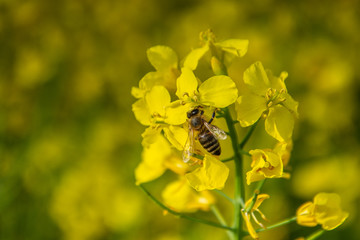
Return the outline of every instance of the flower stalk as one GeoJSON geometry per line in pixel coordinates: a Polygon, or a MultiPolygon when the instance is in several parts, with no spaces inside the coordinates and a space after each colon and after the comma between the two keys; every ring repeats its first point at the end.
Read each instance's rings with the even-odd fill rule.
{"type": "Polygon", "coordinates": [[[320,229],[316,231],[305,239],[306,240],[314,240],[321,236],[325,231],[324,229],[320,229]]]}
{"type": "Polygon", "coordinates": [[[234,202],[235,200],[234,211],[235,215],[234,216],[234,223],[233,225],[236,230],[236,235],[239,240],[244,236],[244,231],[243,233],[242,227],[243,221],[241,211],[244,201],[243,201],[245,194],[245,190],[243,186],[243,169],[242,156],[239,150],[238,146],[239,146],[237,134],[229,109],[225,107],[224,112],[224,116],[228,127],[229,133],[231,140],[234,153],[235,170],[236,174],[235,179],[235,194],[234,202]]]}
{"type": "Polygon", "coordinates": [[[222,224],[215,223],[211,221],[206,220],[193,217],[187,215],[182,213],[177,212],[171,209],[166,206],[160,201],[153,196],[142,184],[138,184],[139,187],[148,197],[149,195],[150,199],[162,208],[168,212],[176,216],[192,221],[197,222],[215,227],[225,229],[230,231],[235,232],[235,229],[222,224]]]}
{"type": "Polygon", "coordinates": [[[291,218],[289,218],[274,224],[266,227],[267,228],[262,228],[255,231],[257,232],[261,232],[267,230],[268,230],[282,226],[290,223],[296,221],[297,217],[295,216],[291,218]]]}
{"type": "MultiPolygon", "coordinates": [[[[221,213],[216,206],[217,205],[211,205],[210,208],[213,213],[218,220],[222,225],[227,226],[227,224],[224,218],[221,213]]],[[[226,232],[229,238],[230,239],[234,239],[234,233],[235,232],[228,230],[226,232]]]]}

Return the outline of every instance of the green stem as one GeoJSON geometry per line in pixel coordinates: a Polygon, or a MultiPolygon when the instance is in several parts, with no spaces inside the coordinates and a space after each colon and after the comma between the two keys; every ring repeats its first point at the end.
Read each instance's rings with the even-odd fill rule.
{"type": "Polygon", "coordinates": [[[234,199],[230,198],[230,197],[220,190],[215,189],[214,191],[216,192],[223,197],[229,201],[233,204],[234,204],[234,199]]]}
{"type": "Polygon", "coordinates": [[[255,129],[257,124],[258,124],[259,120],[257,120],[250,128],[246,135],[245,136],[242,141],[239,145],[239,148],[242,149],[243,149],[250,137],[255,129]]]}
{"type": "Polygon", "coordinates": [[[243,229],[242,227],[243,221],[241,213],[241,209],[243,204],[243,197],[245,196],[245,192],[243,186],[243,171],[242,156],[240,153],[238,146],[239,146],[237,134],[229,109],[225,107],[224,112],[225,119],[228,127],[229,133],[230,138],[231,136],[232,145],[234,153],[235,170],[236,174],[235,179],[235,197],[234,202],[235,200],[234,213],[234,227],[236,230],[236,239],[241,240],[244,235],[243,229]]]}
{"type": "Polygon", "coordinates": [[[248,212],[251,210],[256,201],[256,199],[258,195],[259,194],[262,187],[265,181],[265,179],[264,179],[260,181],[259,181],[257,186],[254,191],[252,198],[253,199],[250,205],[250,206],[247,207],[246,210],[248,212]]]}
{"type": "Polygon", "coordinates": [[[325,232],[323,229],[320,229],[316,231],[305,239],[306,240],[314,240],[318,238],[320,236],[325,232]]]}
{"type": "Polygon", "coordinates": [[[153,196],[148,190],[146,190],[144,186],[140,184],[139,186],[142,191],[147,195],[158,205],[170,213],[181,218],[201,223],[215,227],[226,229],[234,232],[236,230],[232,228],[225,225],[223,225],[209,221],[192,217],[175,211],[167,207],[153,196]]]}
{"type": "Polygon", "coordinates": [[[256,230],[256,232],[260,232],[271,229],[279,227],[285,225],[294,221],[296,221],[297,217],[295,216],[296,217],[289,218],[277,223],[270,226],[268,226],[264,229],[261,228],[261,229],[256,230]]]}
{"type": "Polygon", "coordinates": [[[225,162],[226,162],[234,160],[234,157],[229,157],[231,158],[227,158],[220,161],[225,162]]]}
{"type": "Polygon", "coordinates": [[[237,150],[242,154],[247,156],[251,156],[252,155],[248,152],[241,149],[237,150]]]}
{"type": "MultiPolygon", "coordinates": [[[[210,210],[211,208],[211,210],[218,220],[222,225],[227,226],[227,224],[224,218],[216,206],[217,205],[211,205],[210,210]]],[[[229,238],[230,239],[234,239],[234,232],[233,232],[229,230],[226,231],[229,238]]]]}

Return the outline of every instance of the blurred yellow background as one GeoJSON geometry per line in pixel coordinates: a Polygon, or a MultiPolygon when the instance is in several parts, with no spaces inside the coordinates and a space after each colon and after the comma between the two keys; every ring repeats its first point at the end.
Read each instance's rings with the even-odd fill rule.
{"type": "MultiPolygon", "coordinates": [[[[172,1],[162,0],[105,0],[101,1],[81,0],[45,1],[0,0],[0,239],[67,239],[72,240],[105,239],[141,240],[226,239],[226,234],[221,230],[175,218],[171,215],[163,216],[162,210],[147,198],[134,184],[134,170],[141,157],[141,134],[144,129],[135,119],[131,111],[131,105],[135,100],[130,94],[131,87],[137,85],[140,78],[152,68],[146,57],[146,49],[159,44],[171,46],[182,59],[192,48],[198,46],[198,34],[211,27],[219,39],[238,38],[249,39],[250,43],[247,55],[233,64],[229,72],[236,82],[241,79],[243,70],[258,59],[277,75],[284,70],[289,72],[287,83],[289,92],[300,104],[300,117],[294,133],[294,151],[290,162],[292,176],[290,180],[276,180],[265,182],[264,191],[270,193],[271,199],[263,204],[263,211],[272,222],[294,215],[297,207],[321,191],[340,193],[343,209],[351,214],[342,227],[324,235],[322,239],[360,239],[359,217],[360,125],[360,70],[359,66],[360,50],[360,3],[355,0],[333,1],[302,1],[296,2],[268,0],[243,1],[197,0],[172,1]]],[[[292,239],[310,234],[314,229],[291,225],[262,233],[263,239],[292,239]]],[[[157,197],[171,175],[171,173],[147,185],[157,197]]],[[[258,127],[248,147],[257,146],[256,138],[263,136],[263,127],[258,127]]],[[[201,216],[214,221],[210,214],[197,213],[201,216]]]]}

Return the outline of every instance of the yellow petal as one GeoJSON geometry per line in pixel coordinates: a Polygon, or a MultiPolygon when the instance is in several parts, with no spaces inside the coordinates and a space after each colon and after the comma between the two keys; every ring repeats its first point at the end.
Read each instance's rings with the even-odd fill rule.
{"type": "Polygon", "coordinates": [[[288,93],[284,93],[282,96],[286,99],[285,100],[282,104],[290,112],[297,118],[298,118],[298,102],[293,99],[288,93]]]}
{"type": "Polygon", "coordinates": [[[278,142],[274,148],[274,152],[276,153],[280,156],[283,163],[283,166],[285,166],[287,165],[289,161],[291,156],[291,152],[293,147],[293,142],[291,141],[287,142],[278,142]]]}
{"type": "Polygon", "coordinates": [[[158,45],[150,48],[147,51],[147,56],[150,62],[154,67],[156,70],[161,71],[168,70],[172,68],[177,68],[178,63],[178,59],[176,54],[170,47],[158,45]]]}
{"type": "Polygon", "coordinates": [[[172,171],[178,175],[185,175],[189,170],[189,164],[185,163],[179,155],[173,155],[169,158],[167,158],[164,164],[165,164],[166,168],[172,171]]]}
{"type": "Polygon", "coordinates": [[[183,150],[183,148],[188,137],[188,131],[181,127],[178,127],[170,125],[169,127],[165,128],[163,128],[164,134],[165,136],[174,147],[179,150],[183,150]]]}
{"type": "Polygon", "coordinates": [[[247,51],[249,42],[248,40],[236,39],[229,39],[224,41],[216,43],[214,45],[221,48],[222,50],[238,57],[241,57],[245,55],[247,51]]]}
{"type": "Polygon", "coordinates": [[[165,108],[170,102],[170,95],[166,88],[164,86],[158,85],[159,86],[154,86],[151,90],[145,97],[146,102],[148,106],[150,113],[154,116],[160,116],[165,117],[165,108]]]}
{"type": "Polygon", "coordinates": [[[235,102],[235,107],[237,114],[237,119],[240,123],[242,127],[246,127],[251,125],[255,123],[261,116],[263,112],[267,109],[266,102],[265,98],[251,93],[238,97],[236,104],[235,102]]]}
{"type": "Polygon", "coordinates": [[[252,92],[262,96],[265,96],[267,90],[270,86],[270,84],[269,79],[265,70],[261,62],[257,62],[253,64],[250,67],[245,70],[243,80],[244,78],[244,82],[246,85],[252,92]]]}
{"type": "Polygon", "coordinates": [[[272,151],[274,150],[267,149],[264,151],[265,155],[265,161],[269,162],[270,163],[272,167],[276,167],[277,166],[282,162],[279,155],[276,153],[272,151]]]}
{"type": "Polygon", "coordinates": [[[161,85],[163,81],[163,77],[161,73],[157,72],[148,72],[139,82],[139,88],[145,91],[145,92],[149,91],[156,85],[161,85]]]}
{"type": "Polygon", "coordinates": [[[348,216],[348,213],[342,211],[340,204],[340,197],[338,194],[330,193],[318,193],[314,198],[314,214],[316,219],[318,223],[322,225],[323,229],[327,230],[331,230],[337,227],[343,223],[348,216]]]}
{"type": "Polygon", "coordinates": [[[200,193],[191,188],[183,178],[179,180],[171,183],[167,185],[165,189],[163,190],[162,195],[164,201],[167,206],[176,211],[181,212],[194,212],[200,210],[209,211],[210,205],[214,203],[214,199],[211,194],[205,191],[200,193]]]}
{"type": "Polygon", "coordinates": [[[200,102],[205,105],[209,105],[214,106],[219,108],[223,108],[228,106],[236,101],[238,95],[238,91],[235,84],[231,78],[227,76],[222,75],[220,76],[215,76],[208,79],[200,85],[199,90],[200,102]]]}
{"type": "Polygon", "coordinates": [[[279,91],[281,90],[286,92],[287,89],[286,88],[285,82],[284,82],[288,75],[288,73],[286,72],[282,72],[279,77],[274,76],[270,70],[266,70],[266,72],[270,82],[270,87],[279,91]]]}
{"type": "Polygon", "coordinates": [[[154,143],[143,149],[142,156],[142,161],[135,170],[136,185],[146,182],[151,181],[159,177],[163,174],[166,169],[164,163],[171,154],[171,149],[170,145],[164,137],[160,135],[158,135],[154,143]]]}
{"type": "Polygon", "coordinates": [[[134,113],[135,117],[141,124],[146,125],[150,125],[151,121],[151,115],[147,105],[144,99],[142,98],[138,100],[132,105],[132,110],[134,113]]]}
{"type": "Polygon", "coordinates": [[[146,128],[144,132],[143,132],[141,136],[143,137],[142,144],[143,147],[147,147],[157,141],[158,137],[161,133],[161,128],[157,125],[151,125],[150,127],[146,128]]]}
{"type": "Polygon", "coordinates": [[[206,45],[200,48],[193,49],[186,57],[184,61],[184,67],[189,68],[192,70],[194,70],[197,68],[198,62],[209,49],[208,45],[206,45]]]}
{"type": "Polygon", "coordinates": [[[203,161],[203,165],[192,172],[185,175],[189,183],[192,187],[198,191],[217,189],[222,189],[227,179],[229,174],[229,170],[227,166],[223,163],[214,157],[206,155],[203,161]]]}
{"type": "Polygon", "coordinates": [[[256,210],[257,209],[259,208],[263,201],[271,197],[267,194],[260,194],[256,196],[258,197],[257,198],[254,204],[252,209],[256,210]]]}
{"type": "Polygon", "coordinates": [[[198,82],[192,70],[188,68],[182,68],[182,72],[178,79],[177,80],[177,88],[176,95],[177,95],[179,99],[184,99],[186,96],[189,97],[195,96],[193,95],[197,93],[198,82]]]}
{"type": "Polygon", "coordinates": [[[136,98],[143,98],[145,94],[145,91],[137,87],[132,87],[131,91],[131,95],[135,97],[136,98]]]}
{"type": "Polygon", "coordinates": [[[259,181],[265,179],[265,177],[262,173],[258,172],[257,171],[253,169],[253,170],[247,172],[246,175],[247,184],[249,185],[253,182],[259,181]]]}
{"type": "Polygon", "coordinates": [[[151,181],[159,177],[165,172],[166,168],[162,166],[159,166],[149,165],[143,162],[141,162],[137,167],[135,170],[136,185],[140,185],[139,184],[151,181]]]}
{"type": "Polygon", "coordinates": [[[259,239],[258,235],[255,230],[253,226],[252,225],[250,215],[251,217],[250,213],[241,211],[243,218],[245,221],[246,227],[250,235],[253,239],[259,239]]]}
{"type": "Polygon", "coordinates": [[[315,218],[314,213],[314,204],[311,202],[307,202],[303,204],[297,209],[296,216],[297,216],[296,220],[298,224],[303,226],[312,227],[316,226],[318,224],[315,218]]]}
{"type": "Polygon", "coordinates": [[[172,125],[178,125],[182,124],[186,121],[187,117],[187,113],[192,106],[192,104],[188,103],[183,105],[181,100],[178,100],[173,102],[166,108],[166,115],[165,122],[172,125]]]}
{"type": "Polygon", "coordinates": [[[261,171],[267,179],[268,178],[281,178],[283,175],[283,166],[282,162],[280,158],[277,154],[272,153],[268,153],[268,155],[267,162],[270,163],[270,166],[265,168],[262,168],[261,171]]]}
{"type": "Polygon", "coordinates": [[[276,139],[281,142],[287,142],[291,140],[293,130],[294,126],[294,118],[292,114],[285,108],[283,106],[277,105],[269,109],[269,113],[265,121],[265,129],[267,133],[276,139]]]}
{"type": "Polygon", "coordinates": [[[267,178],[276,178],[287,177],[283,173],[283,165],[280,156],[272,150],[264,149],[266,150],[257,149],[249,151],[252,156],[253,161],[251,165],[252,169],[247,174],[247,183],[248,185],[252,182],[258,181],[267,178]]]}
{"type": "Polygon", "coordinates": [[[318,221],[322,226],[322,228],[329,231],[330,230],[332,230],[339,226],[346,220],[349,215],[349,213],[345,212],[341,212],[335,216],[334,217],[323,220],[318,220],[318,221]]]}
{"type": "Polygon", "coordinates": [[[253,168],[261,168],[265,167],[265,158],[266,158],[264,150],[260,149],[256,149],[254,150],[250,150],[249,153],[252,157],[252,161],[251,166],[253,168]]]}

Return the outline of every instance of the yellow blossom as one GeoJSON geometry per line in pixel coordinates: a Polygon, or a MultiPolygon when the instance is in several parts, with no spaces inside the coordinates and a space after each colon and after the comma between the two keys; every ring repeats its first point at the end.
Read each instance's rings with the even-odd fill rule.
{"type": "Polygon", "coordinates": [[[271,72],[265,70],[260,62],[256,62],[247,69],[244,73],[244,78],[243,78],[246,88],[241,96],[237,100],[235,105],[237,113],[237,118],[242,126],[245,127],[252,125],[263,115],[266,117],[265,124],[265,129],[267,133],[276,139],[281,142],[291,140],[294,124],[294,117],[298,117],[297,108],[298,108],[298,104],[288,93],[284,82],[287,76],[287,72],[282,72],[279,77],[273,76],[271,72]]]}
{"type": "Polygon", "coordinates": [[[211,51],[211,55],[221,62],[228,66],[229,66],[235,57],[241,57],[245,55],[247,51],[249,42],[248,40],[238,39],[229,39],[221,42],[217,42],[214,35],[211,30],[207,30],[207,31],[200,33],[200,39],[202,46],[198,48],[193,49],[187,56],[184,61],[184,67],[190,68],[192,70],[196,69],[199,61],[207,52],[211,51]]]}
{"type": "MultiPolygon", "coordinates": [[[[181,150],[186,140],[187,132],[182,128],[176,127],[171,125],[178,125],[184,122],[183,118],[176,115],[178,113],[175,111],[170,111],[170,114],[167,112],[168,107],[172,110],[170,103],[170,95],[166,88],[160,85],[153,87],[149,92],[145,94],[144,98],[139,99],[133,104],[132,109],[137,120],[144,125],[149,126],[143,134],[143,145],[145,146],[153,142],[156,137],[156,135],[160,134],[163,129],[165,134],[168,139],[177,149],[181,150]],[[168,117],[169,114],[171,117],[168,117]]],[[[186,117],[186,113],[182,114],[186,117]]]]}
{"type": "Polygon", "coordinates": [[[158,134],[153,137],[153,142],[146,146],[145,145],[142,154],[142,160],[137,167],[135,171],[136,184],[138,185],[142,183],[151,181],[161,176],[166,170],[166,169],[170,169],[175,172],[179,174],[185,174],[186,170],[188,166],[178,157],[174,157],[173,151],[168,141],[162,136],[162,135],[158,134]]]}
{"type": "Polygon", "coordinates": [[[282,178],[280,177],[288,178],[289,176],[288,174],[283,172],[283,164],[282,157],[285,152],[286,154],[286,144],[283,144],[281,147],[273,150],[271,149],[257,149],[249,151],[252,157],[252,161],[251,165],[252,169],[246,175],[248,185],[253,182],[261,180],[267,178],[282,178]]]}
{"type": "Polygon", "coordinates": [[[132,95],[137,98],[143,98],[147,92],[151,90],[154,86],[158,85],[162,85],[169,89],[175,89],[176,78],[179,76],[178,63],[178,58],[176,54],[170,47],[158,45],[150,48],[147,51],[147,56],[149,61],[157,71],[153,72],[149,72],[141,79],[139,83],[139,87],[133,87],[131,91],[132,95]]]}
{"type": "Polygon", "coordinates": [[[271,197],[267,194],[258,194],[260,195],[256,195],[256,199],[254,203],[254,197],[249,199],[245,204],[245,208],[241,211],[243,217],[245,221],[246,226],[250,235],[253,239],[258,239],[258,236],[251,222],[251,217],[260,227],[265,228],[265,226],[257,220],[256,216],[255,216],[254,212],[258,212],[263,219],[267,220],[264,214],[258,209],[264,200],[265,200],[271,197]]]}
{"type": "Polygon", "coordinates": [[[183,68],[180,76],[177,80],[177,89],[176,94],[182,102],[195,104],[200,105],[212,106],[218,108],[222,108],[226,107],[235,102],[238,95],[238,91],[235,84],[231,78],[227,76],[213,76],[206,80],[198,86],[198,80],[195,76],[192,70],[188,68],[183,68]]]}
{"type": "Polygon", "coordinates": [[[342,211],[340,204],[340,198],[338,194],[332,193],[318,193],[314,198],[314,202],[307,202],[300,206],[297,211],[297,224],[304,226],[313,227],[321,223],[323,230],[331,230],[337,227],[343,223],[349,214],[346,212],[342,211]]]}
{"type": "Polygon", "coordinates": [[[227,166],[216,158],[210,155],[206,155],[202,163],[202,165],[190,173],[186,174],[185,176],[188,182],[195,190],[199,191],[217,189],[222,189],[224,186],[229,174],[229,170],[227,166]]]}
{"type": "Polygon", "coordinates": [[[167,90],[164,86],[158,85],[160,86],[154,86],[148,93],[144,95],[144,98],[139,99],[132,105],[132,109],[137,120],[142,124],[147,126],[159,122],[166,122],[166,107],[171,101],[169,92],[167,90]]]}
{"type": "Polygon", "coordinates": [[[275,145],[274,150],[274,152],[276,152],[280,153],[282,162],[284,167],[287,166],[290,160],[291,154],[291,152],[293,148],[293,142],[291,141],[287,142],[279,142],[275,145]]]}
{"type": "Polygon", "coordinates": [[[163,191],[162,196],[166,205],[172,209],[179,212],[194,212],[198,210],[209,211],[210,205],[214,204],[215,200],[213,196],[207,191],[197,192],[192,188],[188,184],[186,180],[183,177],[178,180],[167,185],[163,191]]]}

